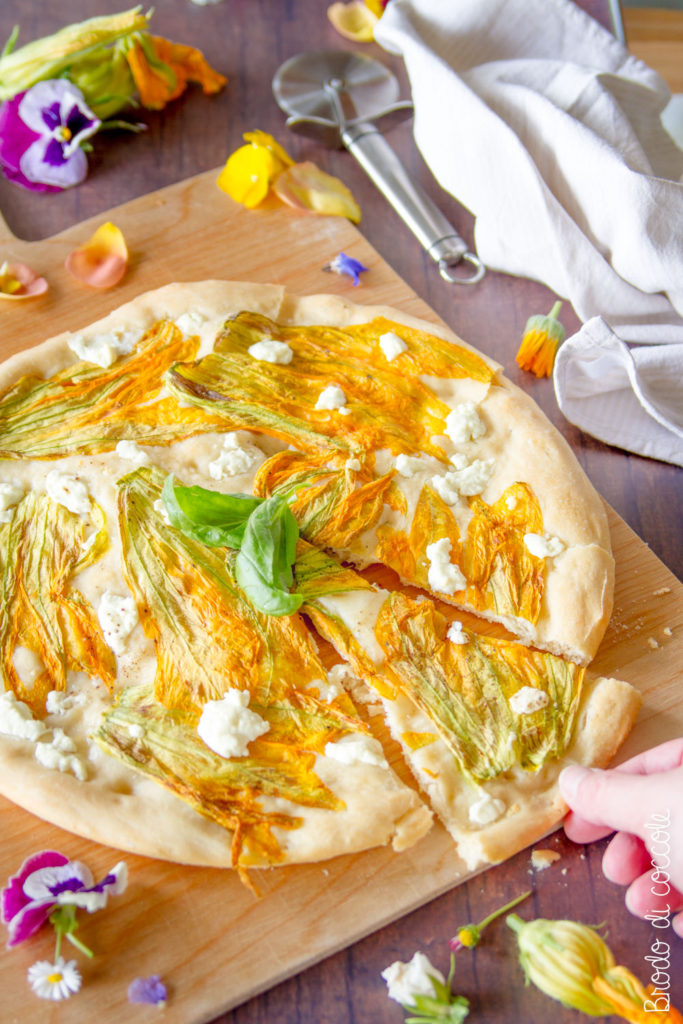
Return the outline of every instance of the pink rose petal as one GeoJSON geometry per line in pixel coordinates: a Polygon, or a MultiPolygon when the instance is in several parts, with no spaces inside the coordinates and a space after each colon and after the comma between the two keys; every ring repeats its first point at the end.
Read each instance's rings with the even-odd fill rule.
{"type": "Polygon", "coordinates": [[[22,263],[7,264],[5,272],[21,284],[21,288],[13,292],[7,292],[3,290],[0,280],[0,300],[23,300],[36,297],[46,292],[49,286],[46,279],[37,275],[30,267],[22,263]]]}
{"type": "Polygon", "coordinates": [[[65,261],[66,268],[75,278],[92,287],[101,288],[109,288],[117,284],[125,273],[128,262],[128,250],[122,233],[114,224],[108,222],[99,228],[86,243],[73,251],[65,261]]]}

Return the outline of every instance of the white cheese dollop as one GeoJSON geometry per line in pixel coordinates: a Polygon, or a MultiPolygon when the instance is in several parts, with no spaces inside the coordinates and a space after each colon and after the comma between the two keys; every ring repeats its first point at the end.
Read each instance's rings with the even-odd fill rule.
{"type": "Polygon", "coordinates": [[[395,458],[395,466],[398,474],[406,478],[413,478],[417,472],[424,471],[427,467],[423,459],[419,457],[411,456],[401,453],[395,458]]]}
{"type": "Polygon", "coordinates": [[[547,706],[550,698],[545,691],[529,686],[523,686],[509,697],[509,705],[513,712],[517,714],[530,714],[547,706]]]}
{"type": "Polygon", "coordinates": [[[505,498],[505,503],[507,508],[512,511],[517,507],[518,501],[517,497],[513,493],[505,498]]]}
{"type": "Polygon", "coordinates": [[[349,765],[364,763],[380,767],[388,767],[381,744],[376,739],[365,734],[348,734],[335,742],[329,742],[325,745],[324,752],[326,757],[341,763],[349,765]]]}
{"type": "Polygon", "coordinates": [[[124,330],[116,330],[112,332],[94,335],[88,338],[79,335],[75,335],[66,340],[68,347],[82,360],[96,364],[103,368],[108,368],[122,355],[132,352],[140,336],[140,331],[124,330]]]}
{"type": "Polygon", "coordinates": [[[479,415],[474,401],[469,400],[456,405],[447,417],[445,434],[455,443],[459,444],[476,440],[485,434],[486,428],[479,415]]]}
{"type": "Polygon", "coordinates": [[[61,714],[67,712],[73,708],[84,703],[86,699],[84,693],[74,694],[68,694],[64,691],[53,690],[48,692],[46,699],[46,712],[49,714],[61,714]]]}
{"type": "Polygon", "coordinates": [[[469,818],[471,823],[480,826],[485,826],[499,819],[505,811],[506,805],[499,799],[490,797],[488,794],[484,794],[481,798],[471,805],[469,809],[469,818]]]}
{"type": "Polygon", "coordinates": [[[269,723],[248,708],[250,695],[248,691],[232,688],[227,690],[222,699],[207,702],[204,706],[197,728],[199,736],[207,746],[222,757],[242,757],[248,755],[248,744],[269,730],[269,723]]]}
{"type": "Polygon", "coordinates": [[[6,523],[10,521],[14,513],[14,508],[22,498],[24,493],[24,488],[19,484],[15,482],[6,482],[0,482],[0,523],[6,523]]]}
{"type": "Polygon", "coordinates": [[[531,554],[539,558],[553,558],[560,554],[565,548],[564,543],[557,537],[550,536],[531,533],[526,533],[523,538],[525,545],[531,554]]]}
{"type": "Polygon", "coordinates": [[[407,350],[408,346],[402,338],[393,332],[388,332],[381,335],[379,339],[379,345],[387,361],[392,361],[398,356],[407,350]]]}
{"type": "Polygon", "coordinates": [[[86,485],[75,477],[57,470],[51,470],[47,475],[45,481],[47,494],[51,499],[67,508],[72,513],[83,516],[90,513],[90,496],[86,485]]]}
{"type": "Polygon", "coordinates": [[[139,466],[149,464],[150,461],[148,453],[140,445],[133,441],[129,440],[121,440],[116,444],[115,454],[119,457],[134,464],[139,466]]]}
{"type": "Polygon", "coordinates": [[[42,721],[35,719],[29,706],[16,698],[12,691],[7,691],[0,694],[0,733],[16,738],[30,740],[34,742],[46,732],[46,727],[42,721]]]}
{"type": "Polygon", "coordinates": [[[208,463],[208,470],[212,479],[219,480],[248,472],[259,459],[263,460],[265,457],[262,451],[254,444],[240,445],[237,432],[229,432],[224,436],[222,448],[215,460],[208,463]]]}
{"type": "Polygon", "coordinates": [[[345,463],[345,470],[357,472],[361,470],[361,463],[359,459],[355,458],[348,458],[345,463]]]}
{"type": "Polygon", "coordinates": [[[120,655],[124,652],[127,639],[139,621],[136,603],[133,597],[129,595],[123,596],[115,594],[107,590],[101,596],[97,611],[98,619],[103,631],[105,641],[115,654],[120,655]]]}
{"type": "Polygon", "coordinates": [[[175,324],[184,335],[192,335],[196,334],[198,329],[206,322],[207,318],[204,314],[192,309],[182,314],[175,320],[175,324]]]}
{"type": "Polygon", "coordinates": [[[441,593],[451,595],[466,588],[466,580],[459,567],[450,561],[451,539],[444,537],[426,547],[426,556],[429,561],[428,580],[430,588],[441,593]]]}
{"type": "Polygon", "coordinates": [[[335,385],[328,385],[319,395],[314,408],[321,410],[337,410],[346,407],[346,398],[342,389],[335,385]]]}
{"type": "Polygon", "coordinates": [[[463,628],[462,622],[455,620],[449,626],[447,632],[447,637],[450,642],[459,645],[463,645],[469,642],[469,638],[463,628]]]}
{"type": "Polygon", "coordinates": [[[411,960],[407,963],[396,961],[382,971],[381,975],[387,986],[389,998],[405,1006],[411,1007],[415,1006],[415,997],[422,995],[432,997],[436,995],[432,977],[445,984],[445,979],[441,972],[433,966],[425,954],[418,951],[413,956],[411,960]]]}
{"type": "Polygon", "coordinates": [[[34,754],[39,763],[49,769],[70,773],[83,782],[87,777],[87,771],[83,762],[75,753],[76,747],[72,740],[59,728],[54,728],[52,739],[48,742],[38,742],[35,747],[34,754]]]}
{"type": "Polygon", "coordinates": [[[292,362],[293,352],[287,343],[271,340],[262,340],[251,345],[248,349],[249,355],[256,360],[263,361],[274,364],[287,365],[292,362]]]}
{"type": "Polygon", "coordinates": [[[461,496],[472,496],[480,494],[488,483],[494,471],[495,465],[495,459],[475,459],[469,464],[465,456],[459,454],[450,458],[454,468],[443,475],[433,477],[431,482],[433,487],[446,503],[451,505],[456,504],[461,496]]]}

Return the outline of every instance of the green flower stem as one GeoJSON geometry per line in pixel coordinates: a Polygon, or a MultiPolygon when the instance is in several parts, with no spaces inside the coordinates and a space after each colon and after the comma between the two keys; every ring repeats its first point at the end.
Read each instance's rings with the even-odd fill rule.
{"type": "Polygon", "coordinates": [[[557,319],[558,316],[563,303],[561,300],[556,301],[548,315],[550,318],[557,319]]]}
{"type": "MultiPolygon", "coordinates": [[[[478,930],[483,930],[487,925],[501,915],[519,904],[531,895],[531,889],[521,895],[515,898],[504,906],[498,909],[493,912],[480,922],[477,926],[478,930]]],[[[518,921],[522,921],[515,915],[510,915],[509,918],[517,918],[518,921]]]]}

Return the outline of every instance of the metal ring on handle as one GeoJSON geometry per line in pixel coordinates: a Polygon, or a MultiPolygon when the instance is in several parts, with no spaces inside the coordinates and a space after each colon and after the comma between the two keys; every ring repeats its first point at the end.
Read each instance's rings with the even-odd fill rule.
{"type": "Polygon", "coordinates": [[[456,259],[447,256],[441,257],[438,262],[440,276],[449,283],[469,285],[478,283],[483,277],[486,271],[486,267],[476,254],[467,251],[456,259]],[[475,268],[474,273],[466,277],[457,276],[450,272],[450,267],[459,265],[462,262],[466,262],[475,268]]]}

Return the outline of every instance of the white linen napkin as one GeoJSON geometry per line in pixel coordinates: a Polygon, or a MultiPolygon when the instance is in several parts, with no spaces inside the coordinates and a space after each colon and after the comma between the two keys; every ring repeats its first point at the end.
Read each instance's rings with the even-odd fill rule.
{"type": "Polygon", "coordinates": [[[660,115],[670,96],[660,76],[633,57],[604,29],[569,0],[392,0],[375,30],[376,41],[405,60],[415,108],[414,134],[418,147],[439,183],[474,214],[476,250],[487,267],[539,280],[571,302],[585,326],[561,347],[556,361],[555,384],[559,405],[570,421],[609,444],[683,465],[683,188],[683,154],[661,126],[660,115]]]}

